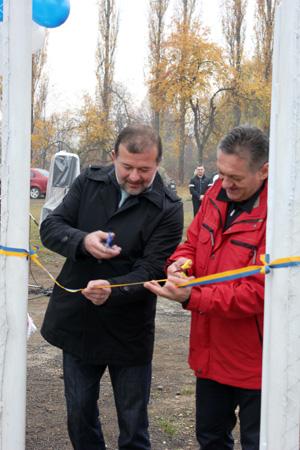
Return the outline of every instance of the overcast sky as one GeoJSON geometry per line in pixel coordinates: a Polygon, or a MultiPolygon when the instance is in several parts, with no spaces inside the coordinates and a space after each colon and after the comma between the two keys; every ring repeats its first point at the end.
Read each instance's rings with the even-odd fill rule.
{"type": "MultiPolygon", "coordinates": [[[[95,87],[95,52],[97,36],[97,0],[70,0],[71,10],[68,20],[60,27],[49,30],[48,63],[49,80],[50,84],[48,113],[80,106],[83,93],[87,92],[93,96],[95,87]]],[[[144,84],[145,74],[145,66],[147,59],[148,28],[147,23],[148,0],[117,0],[120,19],[116,60],[115,77],[116,81],[122,82],[138,101],[142,100],[146,91],[144,84]]],[[[212,37],[219,42],[222,38],[220,19],[220,0],[202,0],[202,16],[204,24],[212,28],[212,37]]],[[[250,5],[254,3],[254,0],[249,0],[250,5]]]]}

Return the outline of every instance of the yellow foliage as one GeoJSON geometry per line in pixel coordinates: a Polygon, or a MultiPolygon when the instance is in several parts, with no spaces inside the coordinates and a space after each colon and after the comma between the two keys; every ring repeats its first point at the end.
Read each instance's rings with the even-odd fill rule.
{"type": "Polygon", "coordinates": [[[252,60],[245,63],[243,69],[243,77],[241,89],[242,94],[247,102],[247,106],[248,114],[254,115],[255,123],[266,131],[269,129],[270,116],[271,100],[272,89],[271,76],[267,81],[264,75],[265,67],[255,57],[252,60]]]}
{"type": "Polygon", "coordinates": [[[149,84],[151,102],[154,110],[163,110],[179,101],[187,101],[195,95],[207,95],[208,91],[211,91],[216,80],[224,70],[224,65],[220,48],[208,40],[207,34],[198,27],[194,27],[194,29],[187,29],[185,26],[178,24],[175,32],[173,32],[164,45],[164,56],[159,66],[152,75],[149,84]]]}
{"type": "Polygon", "coordinates": [[[80,111],[80,120],[78,128],[78,134],[81,148],[83,153],[93,150],[94,151],[99,151],[110,152],[114,137],[114,129],[113,122],[108,118],[106,113],[87,95],[84,99],[84,104],[80,111]]]}
{"type": "Polygon", "coordinates": [[[32,165],[40,165],[42,158],[42,154],[48,149],[49,145],[54,142],[56,134],[56,129],[51,119],[37,119],[35,122],[34,131],[31,137],[32,162],[32,165]]]}

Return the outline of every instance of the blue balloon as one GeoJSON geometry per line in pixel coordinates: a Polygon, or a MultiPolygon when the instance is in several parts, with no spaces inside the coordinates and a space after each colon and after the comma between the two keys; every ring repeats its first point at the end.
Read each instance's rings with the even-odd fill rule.
{"type": "Polygon", "coordinates": [[[67,19],[69,15],[70,11],[70,0],[32,0],[32,18],[38,25],[49,28],[54,28],[59,26],[64,23],[67,19]]]}
{"type": "Polygon", "coordinates": [[[0,0],[0,21],[3,21],[3,0],[0,0]]]}

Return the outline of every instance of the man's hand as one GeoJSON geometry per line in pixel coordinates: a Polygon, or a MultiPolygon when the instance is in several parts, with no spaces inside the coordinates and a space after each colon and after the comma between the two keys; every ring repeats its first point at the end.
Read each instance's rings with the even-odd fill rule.
{"type": "Polygon", "coordinates": [[[187,258],[180,258],[168,267],[168,278],[166,283],[161,287],[158,282],[152,281],[144,283],[144,287],[148,289],[152,292],[159,296],[164,297],[168,299],[182,303],[187,300],[190,296],[192,287],[186,287],[180,288],[179,286],[185,282],[194,278],[195,277],[187,277],[183,271],[182,266],[187,260],[187,258]]]}
{"type": "Polygon", "coordinates": [[[82,291],[82,294],[95,305],[101,305],[105,303],[110,295],[111,295],[111,290],[109,282],[106,280],[93,280],[88,283],[88,284],[86,288],[82,291]]]}
{"type": "Polygon", "coordinates": [[[120,247],[116,245],[110,247],[105,245],[107,240],[110,234],[99,230],[88,234],[84,239],[83,243],[85,250],[97,259],[110,259],[114,257],[119,255],[121,251],[120,247]]]}

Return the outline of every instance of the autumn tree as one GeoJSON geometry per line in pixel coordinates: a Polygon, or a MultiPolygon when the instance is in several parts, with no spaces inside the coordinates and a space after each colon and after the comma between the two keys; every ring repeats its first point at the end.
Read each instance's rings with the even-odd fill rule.
{"type": "MultiPolygon", "coordinates": [[[[149,46],[150,52],[149,59],[151,78],[155,81],[162,79],[162,61],[164,50],[163,44],[165,39],[165,18],[167,10],[169,4],[169,0],[150,0],[149,3],[150,10],[149,15],[149,46]]],[[[150,85],[150,89],[149,93],[151,106],[154,116],[153,120],[156,131],[160,134],[160,119],[162,107],[161,101],[162,97],[159,87],[159,83],[153,83],[150,85]]]]}
{"type": "Polygon", "coordinates": [[[99,0],[99,16],[98,27],[99,33],[96,53],[97,71],[96,69],[97,83],[97,102],[96,104],[98,111],[95,113],[99,115],[100,128],[105,124],[110,131],[104,133],[102,137],[99,141],[99,147],[102,152],[102,159],[106,159],[106,154],[110,151],[112,142],[107,138],[111,136],[111,112],[113,97],[114,71],[115,53],[117,43],[118,27],[118,14],[116,8],[116,0],[99,0]]]}
{"type": "Polygon", "coordinates": [[[114,138],[113,124],[108,124],[105,112],[99,110],[99,105],[90,96],[86,95],[84,98],[83,104],[77,114],[77,120],[78,152],[82,165],[85,165],[91,163],[105,163],[107,160],[107,153],[99,151],[104,142],[106,143],[113,142],[114,138]]]}
{"type": "Polygon", "coordinates": [[[268,133],[269,129],[272,86],[272,66],[273,40],[275,11],[277,0],[256,0],[255,21],[254,27],[255,35],[255,47],[254,56],[243,63],[243,74],[240,93],[241,92],[244,100],[243,107],[243,114],[245,121],[252,123],[261,128],[268,133]]]}
{"type": "Polygon", "coordinates": [[[159,107],[160,111],[172,105],[177,116],[177,133],[178,137],[177,141],[178,159],[178,179],[182,184],[184,180],[185,134],[186,120],[186,115],[188,107],[188,99],[184,94],[184,69],[186,62],[188,47],[188,41],[187,34],[193,25],[192,17],[195,9],[196,0],[180,0],[177,16],[174,21],[174,30],[164,44],[163,52],[160,53],[160,63],[156,72],[149,83],[150,92],[155,92],[156,99],[160,99],[159,107]],[[175,76],[176,88],[172,85],[175,76]]]}
{"type": "Polygon", "coordinates": [[[214,128],[214,120],[216,113],[216,98],[223,87],[221,77],[225,73],[221,49],[209,40],[209,34],[195,21],[188,30],[183,24],[178,23],[176,29],[167,40],[165,46],[164,67],[163,76],[159,82],[159,89],[163,92],[166,105],[173,110],[172,116],[177,118],[173,133],[177,129],[177,152],[179,167],[178,177],[180,182],[184,182],[185,160],[185,146],[187,137],[195,139],[198,151],[197,156],[200,163],[202,161],[204,147],[214,128]]]}
{"type": "Polygon", "coordinates": [[[31,137],[31,144],[32,154],[31,161],[33,166],[44,168],[48,168],[52,154],[55,149],[52,147],[54,142],[56,141],[56,130],[54,121],[52,117],[41,117],[43,118],[36,119],[31,137]]]}

